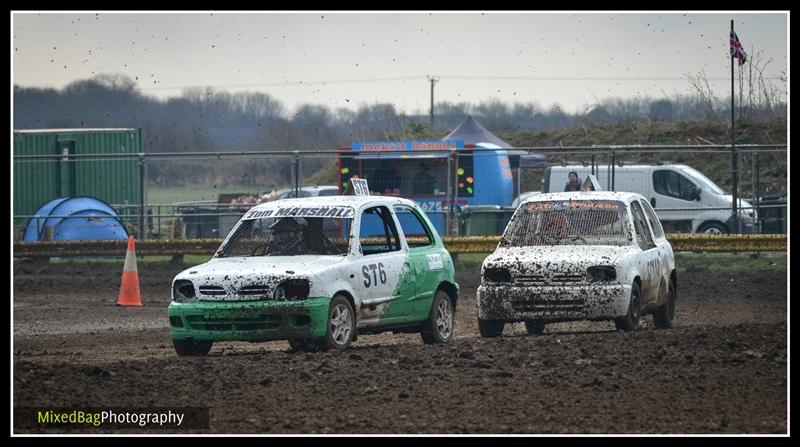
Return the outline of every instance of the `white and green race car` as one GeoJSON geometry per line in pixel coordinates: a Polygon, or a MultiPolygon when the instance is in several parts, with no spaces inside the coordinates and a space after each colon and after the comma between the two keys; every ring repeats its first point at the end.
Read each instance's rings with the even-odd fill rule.
{"type": "Polygon", "coordinates": [[[255,342],[286,339],[294,350],[346,349],[359,334],[388,331],[420,333],[425,343],[443,343],[452,338],[454,313],[458,298],[452,259],[426,215],[415,202],[401,198],[373,196],[337,196],[281,200],[256,206],[246,213],[230,233],[211,260],[177,274],[172,285],[172,300],[168,311],[172,340],[178,355],[206,355],[215,341],[236,340],[255,342]]]}

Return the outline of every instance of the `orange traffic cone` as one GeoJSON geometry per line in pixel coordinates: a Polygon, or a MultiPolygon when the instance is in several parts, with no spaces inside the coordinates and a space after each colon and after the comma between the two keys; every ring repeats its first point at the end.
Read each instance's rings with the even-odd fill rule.
{"type": "Polygon", "coordinates": [[[127,251],[123,271],[120,290],[118,300],[116,304],[120,306],[142,306],[140,292],[137,266],[136,264],[134,236],[129,236],[127,251]]]}

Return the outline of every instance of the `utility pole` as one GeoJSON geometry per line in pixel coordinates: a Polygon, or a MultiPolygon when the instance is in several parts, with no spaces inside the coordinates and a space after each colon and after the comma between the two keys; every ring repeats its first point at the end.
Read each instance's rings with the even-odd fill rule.
{"type": "Polygon", "coordinates": [[[430,126],[432,130],[434,126],[434,86],[437,81],[438,83],[438,78],[433,77],[431,76],[427,76],[431,84],[430,103],[430,126]]]}

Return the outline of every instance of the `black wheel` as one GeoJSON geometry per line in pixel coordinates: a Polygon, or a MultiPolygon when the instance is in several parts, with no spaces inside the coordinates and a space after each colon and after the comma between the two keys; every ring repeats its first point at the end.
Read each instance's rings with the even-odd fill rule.
{"type": "Polygon", "coordinates": [[[494,338],[499,336],[502,334],[505,324],[505,322],[501,320],[486,320],[478,319],[479,332],[482,338],[494,338]]]}
{"type": "Polygon", "coordinates": [[[616,328],[623,331],[633,331],[638,328],[640,319],[640,308],[641,304],[640,297],[640,290],[638,284],[633,283],[632,288],[631,297],[628,310],[625,316],[614,320],[616,328]]]}
{"type": "Polygon", "coordinates": [[[343,295],[335,295],[331,301],[329,307],[327,327],[326,335],[319,342],[319,347],[324,350],[332,349],[337,350],[343,350],[349,348],[355,333],[355,315],[352,307],[349,301],[343,295]]]}
{"type": "Polygon", "coordinates": [[[307,339],[291,338],[287,340],[290,346],[292,352],[315,352],[319,350],[319,345],[315,341],[307,339]]]}
{"type": "Polygon", "coordinates": [[[713,234],[726,234],[729,232],[725,225],[721,223],[717,222],[706,222],[699,227],[697,231],[698,233],[713,234]]]}
{"type": "Polygon", "coordinates": [[[213,342],[209,341],[194,340],[190,339],[186,340],[178,340],[172,339],[173,345],[178,356],[206,356],[212,347],[213,342]]]}
{"type": "Polygon", "coordinates": [[[538,320],[526,320],[525,324],[528,335],[539,335],[543,334],[546,325],[544,321],[538,320]]]}
{"type": "Polygon", "coordinates": [[[669,283],[667,295],[667,302],[658,309],[653,315],[653,321],[656,328],[660,329],[672,327],[672,322],[674,318],[675,311],[676,293],[672,279],[669,283]]]}
{"type": "Polygon", "coordinates": [[[428,318],[423,324],[420,334],[424,343],[429,344],[445,343],[452,338],[453,332],[454,310],[449,295],[442,290],[438,290],[434,297],[428,318]]]}

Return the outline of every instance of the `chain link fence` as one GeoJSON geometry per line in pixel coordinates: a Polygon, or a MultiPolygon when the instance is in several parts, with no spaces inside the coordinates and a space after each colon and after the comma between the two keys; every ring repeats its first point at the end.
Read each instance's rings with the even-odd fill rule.
{"type": "MultiPolygon", "coordinates": [[[[440,234],[450,236],[501,235],[519,204],[541,193],[568,190],[569,172],[575,172],[581,180],[593,173],[605,190],[641,192],[652,203],[667,232],[722,232],[785,233],[787,228],[788,195],[787,145],[743,145],[736,148],[739,164],[733,181],[730,145],[702,146],[643,146],[531,147],[502,150],[471,148],[455,150],[429,150],[409,153],[353,152],[348,148],[337,150],[206,152],[86,155],[82,156],[14,156],[14,163],[50,163],[61,171],[82,163],[135,160],[140,189],[134,202],[109,204],[118,215],[114,217],[91,212],[40,215],[27,213],[13,215],[15,240],[22,240],[27,225],[34,223],[39,241],[54,237],[58,230],[47,230],[55,221],[71,223],[72,229],[88,231],[104,224],[121,226],[139,239],[184,239],[225,238],[246,211],[259,203],[296,197],[330,196],[342,194],[350,178],[366,178],[372,194],[406,197],[419,202],[440,234]],[[734,209],[731,194],[735,183],[741,203],[734,209]]],[[[29,174],[31,183],[37,181],[35,174],[29,174]]],[[[75,181],[92,183],[91,177],[75,181]]],[[[43,176],[54,169],[42,169],[43,176]]],[[[102,200],[102,191],[94,192],[102,200]]]]}

